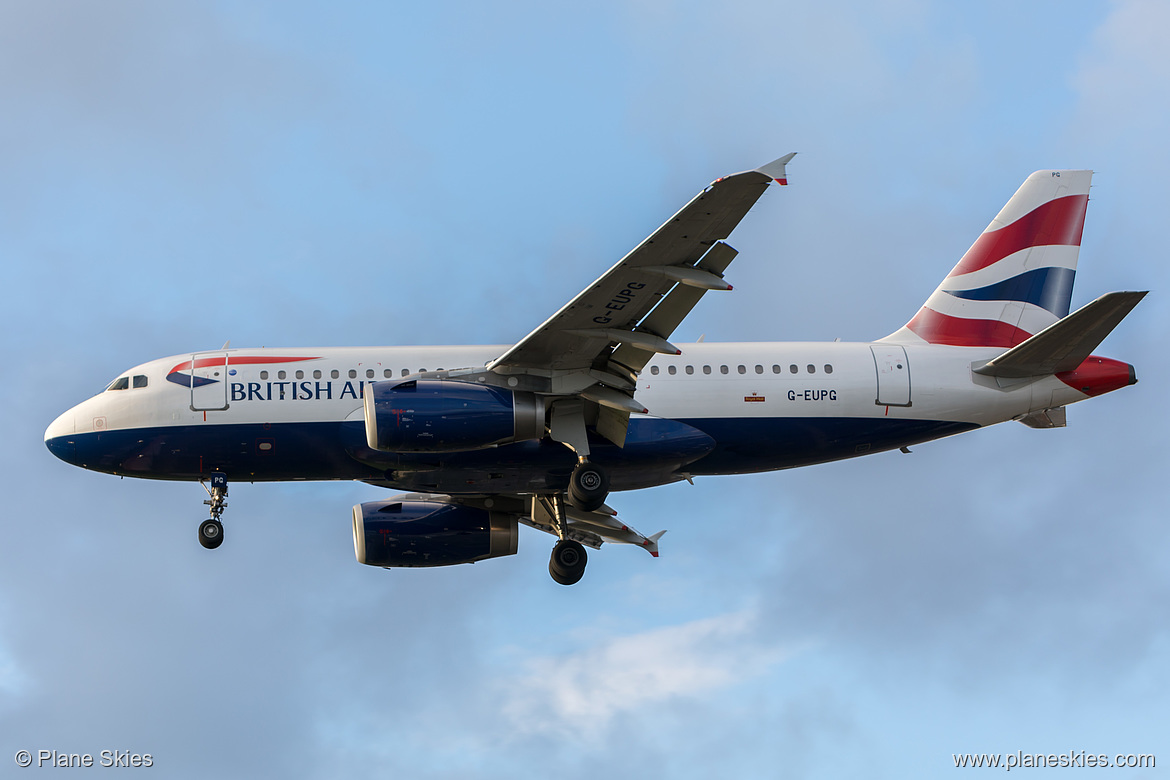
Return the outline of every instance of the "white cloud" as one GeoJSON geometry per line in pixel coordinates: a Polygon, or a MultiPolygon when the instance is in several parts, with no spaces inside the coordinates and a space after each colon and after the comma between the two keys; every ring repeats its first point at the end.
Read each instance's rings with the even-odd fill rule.
{"type": "Polygon", "coordinates": [[[623,636],[613,637],[576,652],[530,659],[519,677],[504,682],[506,703],[503,709],[519,736],[545,733],[591,739],[599,738],[617,717],[673,700],[694,699],[753,680],[793,654],[793,648],[761,643],[754,637],[757,618],[755,611],[742,611],[623,636]]]}

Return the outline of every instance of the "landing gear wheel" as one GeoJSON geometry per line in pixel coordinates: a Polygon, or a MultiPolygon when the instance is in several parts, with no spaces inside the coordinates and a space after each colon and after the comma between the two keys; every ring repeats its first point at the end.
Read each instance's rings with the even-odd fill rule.
{"type": "Polygon", "coordinates": [[[570,504],[583,511],[591,512],[601,507],[609,493],[609,480],[605,470],[584,459],[580,462],[571,474],[567,497],[570,504]]]}
{"type": "Polygon", "coordinates": [[[226,500],[228,492],[227,475],[222,472],[212,472],[211,477],[211,487],[208,487],[205,481],[201,479],[200,482],[208,493],[210,499],[203,501],[210,509],[211,518],[200,524],[199,529],[199,542],[205,549],[217,549],[223,542],[223,526],[219,519],[226,506],[226,500]]]}
{"type": "Polygon", "coordinates": [[[199,531],[199,539],[200,543],[204,548],[211,549],[216,549],[223,543],[223,527],[221,522],[215,519],[209,519],[200,524],[199,531]]]}
{"type": "Polygon", "coordinates": [[[584,546],[573,540],[561,540],[555,546],[552,552],[549,567],[550,576],[558,583],[564,585],[572,585],[580,581],[584,573],[587,561],[587,555],[584,546]]]}

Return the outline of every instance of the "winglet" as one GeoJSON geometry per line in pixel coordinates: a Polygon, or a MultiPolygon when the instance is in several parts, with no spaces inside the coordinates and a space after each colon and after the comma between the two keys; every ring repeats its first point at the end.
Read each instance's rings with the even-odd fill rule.
{"type": "Polygon", "coordinates": [[[795,151],[775,160],[755,170],[764,174],[781,185],[787,186],[786,165],[796,155],[795,151]]]}
{"type": "Polygon", "coordinates": [[[649,536],[642,542],[642,546],[655,558],[659,557],[658,540],[666,533],[666,529],[649,536]]]}

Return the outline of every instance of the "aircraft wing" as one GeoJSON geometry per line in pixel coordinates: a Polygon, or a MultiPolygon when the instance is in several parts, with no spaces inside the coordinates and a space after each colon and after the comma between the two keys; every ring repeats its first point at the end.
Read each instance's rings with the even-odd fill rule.
{"type": "Polygon", "coordinates": [[[611,354],[636,375],[654,353],[681,354],[666,339],[707,289],[730,290],[721,274],[736,252],[721,241],[728,236],[773,181],[787,184],[785,166],[795,155],[791,153],[755,170],[730,175],[713,182],[639,245],[540,326],[489,365],[489,370],[528,369],[541,371],[605,369],[611,354]]]}

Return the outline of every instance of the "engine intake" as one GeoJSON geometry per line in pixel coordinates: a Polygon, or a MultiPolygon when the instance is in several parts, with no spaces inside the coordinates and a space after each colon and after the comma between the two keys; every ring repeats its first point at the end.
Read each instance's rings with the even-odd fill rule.
{"type": "Polygon", "coordinates": [[[518,524],[514,515],[455,504],[391,499],[387,501],[364,503],[353,507],[353,534],[356,559],[361,563],[381,567],[431,567],[468,563],[515,554],[517,550],[518,524]]]}
{"type": "Polygon", "coordinates": [[[457,452],[487,448],[494,445],[542,438],[545,430],[545,413],[542,400],[535,394],[464,382],[445,380],[411,380],[404,382],[377,382],[365,388],[365,423],[367,444],[371,449],[394,452],[457,452]]]}

